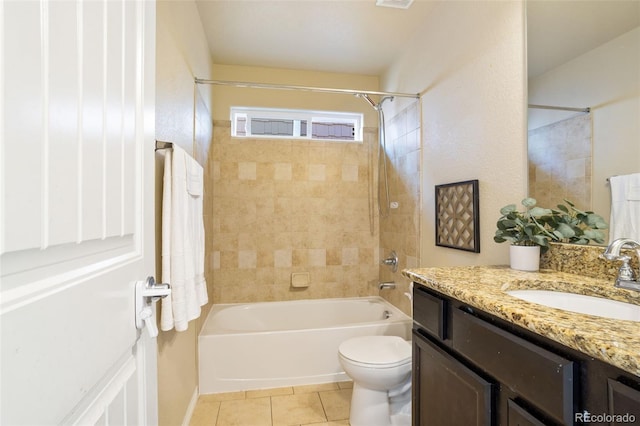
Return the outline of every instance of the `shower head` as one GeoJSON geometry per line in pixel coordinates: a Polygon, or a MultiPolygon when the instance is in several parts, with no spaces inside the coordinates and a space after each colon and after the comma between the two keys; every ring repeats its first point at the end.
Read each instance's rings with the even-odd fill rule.
{"type": "Polygon", "coordinates": [[[357,97],[362,98],[372,107],[372,108],[377,109],[377,107],[376,103],[372,100],[368,94],[358,93],[354,95],[357,97]]]}
{"type": "Polygon", "coordinates": [[[373,108],[377,111],[380,111],[384,102],[388,100],[393,101],[394,97],[392,96],[388,96],[381,98],[381,99],[378,104],[375,103],[368,94],[360,93],[358,93],[354,96],[362,98],[373,108]]]}

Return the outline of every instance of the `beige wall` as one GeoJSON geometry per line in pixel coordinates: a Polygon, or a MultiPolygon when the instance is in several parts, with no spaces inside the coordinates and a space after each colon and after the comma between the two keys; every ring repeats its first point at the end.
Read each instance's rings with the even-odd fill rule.
{"type": "MultiPolygon", "coordinates": [[[[206,168],[206,160],[212,136],[211,101],[211,89],[207,86],[198,86],[194,92],[194,76],[208,76],[211,71],[210,55],[195,3],[191,1],[159,1],[157,5],[156,106],[156,139],[175,143],[194,156],[206,168]]],[[[159,424],[164,425],[181,425],[197,388],[197,363],[196,344],[200,321],[190,322],[188,330],[180,333],[174,331],[160,332],[158,340],[159,424]]],[[[158,153],[156,165],[156,212],[160,213],[160,185],[162,173],[162,154],[158,153]]],[[[160,229],[156,229],[156,241],[161,242],[160,229]]],[[[205,204],[205,216],[210,210],[210,204],[205,204]]],[[[158,245],[157,269],[160,264],[158,245]]],[[[161,223],[158,217],[157,224],[161,223]]],[[[156,275],[160,277],[159,270],[156,275]]]]}
{"type": "Polygon", "coordinates": [[[408,92],[424,92],[422,99],[422,196],[420,265],[503,264],[508,261],[508,246],[494,243],[495,224],[502,206],[521,200],[526,193],[525,64],[524,25],[525,15],[523,2],[480,2],[437,2],[428,19],[412,40],[407,41],[406,51],[381,79],[381,89],[408,92]],[[434,185],[471,179],[478,179],[480,186],[480,211],[481,253],[477,254],[435,246],[434,185]]]}
{"type": "MultiPolygon", "coordinates": [[[[606,180],[609,176],[640,172],[640,106],[640,27],[629,32],[546,73],[529,81],[529,103],[536,104],[576,107],[591,107],[592,111],[593,162],[592,177],[592,210],[608,219],[610,212],[610,190],[606,180]]],[[[566,113],[533,110],[529,112],[529,129],[535,129],[542,125],[554,122],[566,117],[566,113]]]]}

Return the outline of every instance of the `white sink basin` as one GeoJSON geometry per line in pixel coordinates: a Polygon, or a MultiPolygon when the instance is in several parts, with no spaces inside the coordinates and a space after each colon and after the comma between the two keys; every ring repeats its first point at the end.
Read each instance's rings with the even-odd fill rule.
{"type": "Polygon", "coordinates": [[[526,301],[550,307],[578,313],[581,313],[613,319],[635,321],[640,322],[640,305],[637,305],[603,298],[571,293],[541,290],[514,290],[512,291],[507,291],[507,294],[526,301]]]}

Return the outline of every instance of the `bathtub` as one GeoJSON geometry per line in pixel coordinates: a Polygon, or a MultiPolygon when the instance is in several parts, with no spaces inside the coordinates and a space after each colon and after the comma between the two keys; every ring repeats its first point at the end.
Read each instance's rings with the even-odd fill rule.
{"type": "Polygon", "coordinates": [[[367,335],[395,335],[410,340],[412,319],[379,296],[360,298],[326,299],[240,304],[221,304],[213,306],[198,337],[199,373],[199,390],[201,394],[272,388],[287,386],[314,384],[349,380],[339,364],[338,347],[341,342],[353,337],[367,335]]]}

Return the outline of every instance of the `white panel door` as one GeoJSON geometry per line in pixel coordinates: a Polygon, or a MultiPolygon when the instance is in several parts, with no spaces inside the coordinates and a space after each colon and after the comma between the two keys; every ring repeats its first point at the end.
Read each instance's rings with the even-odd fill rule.
{"type": "Polygon", "coordinates": [[[153,155],[154,151],[155,9],[154,1],[114,0],[3,0],[0,4],[0,240],[0,425],[98,424],[152,425],[157,422],[155,340],[135,328],[134,283],[154,273],[153,155]]]}

